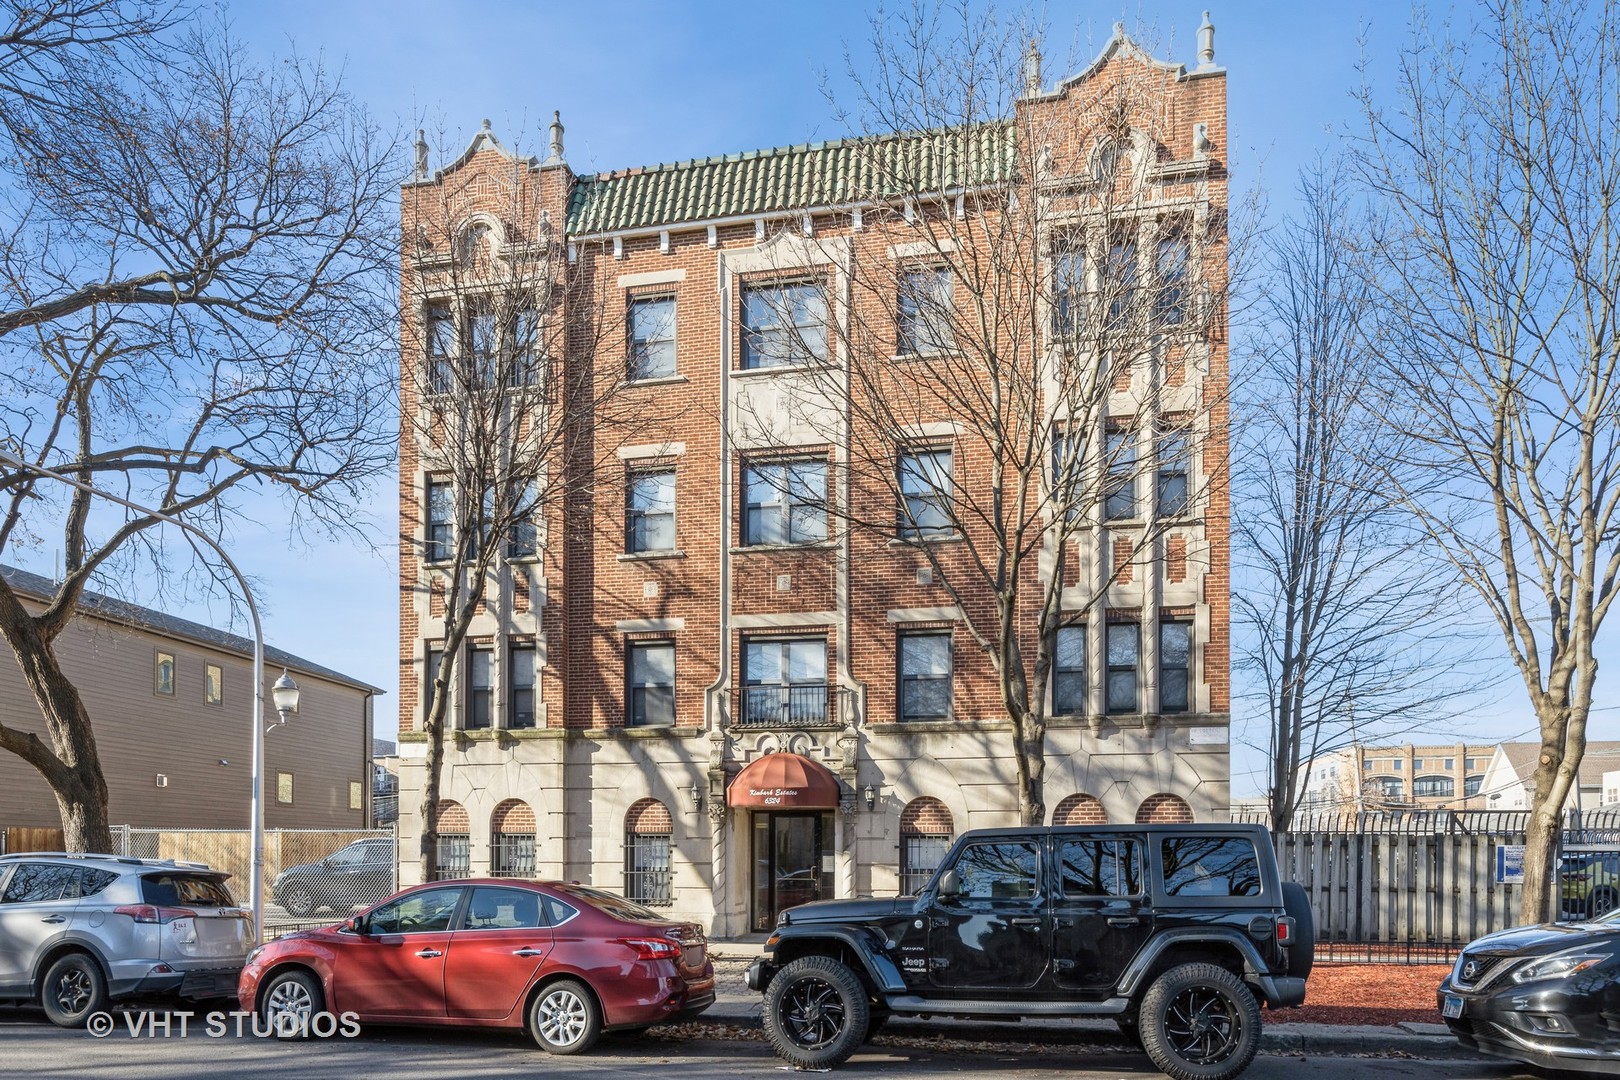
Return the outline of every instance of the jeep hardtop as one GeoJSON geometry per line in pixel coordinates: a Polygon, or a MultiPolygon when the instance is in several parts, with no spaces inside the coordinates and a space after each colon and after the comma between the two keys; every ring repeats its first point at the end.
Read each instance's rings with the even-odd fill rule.
{"type": "Polygon", "coordinates": [[[1274,1010],[1302,1005],[1313,956],[1313,922],[1304,889],[1279,881],[1268,831],[1256,824],[1027,827],[975,830],[958,838],[925,886],[913,897],[816,901],[784,911],[747,976],[749,988],[764,992],[764,1027],[778,1054],[799,1067],[824,1068],[844,1060],[892,1014],[1002,1020],[1109,1016],[1144,1048],[1159,1069],[1178,1080],[1227,1080],[1245,1070],[1258,1048],[1261,1005],[1274,1010]]]}

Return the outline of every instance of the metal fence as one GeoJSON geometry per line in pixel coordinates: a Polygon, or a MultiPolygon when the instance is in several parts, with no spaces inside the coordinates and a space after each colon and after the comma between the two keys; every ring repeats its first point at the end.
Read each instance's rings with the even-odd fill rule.
{"type": "MultiPolygon", "coordinates": [[[[265,891],[265,930],[267,938],[300,927],[332,923],[385,898],[397,890],[397,842],[394,830],[273,830],[265,830],[262,887],[265,891]]],[[[133,857],[201,862],[232,875],[230,886],[239,903],[248,904],[252,836],[248,830],[171,830],[120,825],[112,827],[114,853],[133,857]]]]}
{"type": "MultiPolygon", "coordinates": [[[[1324,815],[1295,821],[1294,829],[1272,834],[1281,878],[1300,883],[1311,898],[1320,958],[1449,963],[1462,945],[1485,934],[1519,924],[1520,886],[1497,881],[1497,849],[1525,844],[1527,813],[1418,811],[1414,810],[1324,815]]],[[[1569,815],[1562,841],[1565,848],[1587,849],[1620,846],[1620,809],[1569,815]]],[[[1558,918],[1587,917],[1589,899],[1561,875],[1551,890],[1558,918]]]]}

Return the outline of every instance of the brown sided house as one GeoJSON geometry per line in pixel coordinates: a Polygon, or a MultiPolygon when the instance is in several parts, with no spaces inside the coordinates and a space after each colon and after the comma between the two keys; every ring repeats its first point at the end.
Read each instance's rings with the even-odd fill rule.
{"type": "MultiPolygon", "coordinates": [[[[98,594],[86,593],[75,622],[55,643],[65,672],[75,681],[90,714],[109,791],[112,823],[169,828],[245,828],[249,825],[252,640],[98,594]]],[[[270,828],[364,829],[369,823],[372,700],[381,689],[267,645],[265,708],[271,722],[275,720],[267,688],[284,667],[301,687],[299,712],[265,736],[265,823],[270,828]]],[[[60,825],[56,803],[45,781],[19,757],[0,753],[0,838],[9,829],[54,829],[60,825]]],[[[42,732],[43,722],[15,662],[0,659],[0,708],[9,727],[42,732]]],[[[11,567],[0,567],[9,585],[36,611],[54,591],[49,579],[11,567]]]]}

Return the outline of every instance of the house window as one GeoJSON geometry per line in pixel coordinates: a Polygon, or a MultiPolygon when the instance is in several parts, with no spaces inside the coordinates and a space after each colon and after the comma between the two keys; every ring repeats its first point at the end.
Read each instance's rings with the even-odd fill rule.
{"type": "Polygon", "coordinates": [[[675,645],[671,642],[631,642],[628,646],[627,670],[628,674],[630,707],[628,720],[629,726],[672,726],[675,721],[675,645]]]}
{"type": "Polygon", "coordinates": [[[744,289],[743,296],[742,367],[754,369],[825,362],[827,355],[827,309],[823,291],[817,283],[802,282],[756,286],[744,289]]]}
{"type": "Polygon", "coordinates": [[[362,784],[358,781],[349,781],[349,809],[357,811],[363,809],[363,801],[364,797],[362,784]]]}
{"type": "Polygon", "coordinates": [[[454,553],[454,494],[452,484],[446,481],[430,478],[426,481],[427,509],[426,558],[429,563],[441,563],[450,561],[454,553]]]}
{"type": "Polygon", "coordinates": [[[1413,759],[1414,771],[1422,771],[1425,767],[1425,759],[1420,757],[1413,759]]]}
{"type": "Polygon", "coordinates": [[[212,705],[218,705],[222,703],[223,697],[223,683],[222,666],[215,664],[207,664],[205,670],[205,703],[212,705]]]}
{"type": "Polygon", "coordinates": [[[1120,520],[1134,518],[1136,514],[1134,471],[1136,466],[1135,442],[1130,431],[1122,430],[1109,430],[1105,440],[1105,451],[1107,462],[1104,511],[1104,520],[1120,520]]]}
{"type": "MultiPolygon", "coordinates": [[[[465,832],[447,832],[441,831],[437,838],[436,866],[433,880],[446,880],[466,877],[470,871],[470,835],[465,832]]],[[[413,894],[419,896],[424,894],[413,894]]]]}
{"type": "Polygon", "coordinates": [[[751,465],[744,470],[745,508],[744,543],[748,545],[814,543],[827,539],[826,498],[827,466],[824,460],[751,465]]]}
{"type": "Polygon", "coordinates": [[[1189,259],[1187,237],[1179,230],[1170,230],[1157,240],[1156,256],[1157,290],[1155,296],[1155,322],[1158,327],[1180,326],[1186,319],[1186,287],[1189,259]]]}
{"type": "Polygon", "coordinates": [[[953,320],[954,316],[952,275],[947,268],[906,271],[900,275],[898,303],[898,351],[903,355],[933,353],[949,350],[954,344],[953,320]]]}
{"type": "Polygon", "coordinates": [[[668,377],[676,374],[675,326],[675,298],[671,296],[634,298],[630,302],[629,316],[630,332],[629,380],[638,380],[668,377]]]}
{"type": "MultiPolygon", "coordinates": [[[[935,814],[910,815],[916,820],[903,820],[901,830],[900,891],[902,895],[916,896],[932,877],[951,846],[952,838],[948,813],[941,805],[935,814]]],[[[936,800],[928,799],[928,802],[937,804],[936,800]]]]}
{"type": "Polygon", "coordinates": [[[1470,797],[1477,796],[1483,788],[1484,775],[1470,775],[1465,778],[1464,787],[1464,793],[1465,797],[1470,797]]]}
{"type": "Polygon", "coordinates": [[[1060,627],[1055,634],[1053,689],[1053,712],[1057,715],[1083,715],[1086,710],[1086,628],[1082,626],[1060,627]]]}
{"type": "Polygon", "coordinates": [[[1453,797],[1455,793],[1455,782],[1452,777],[1436,776],[1423,776],[1414,778],[1414,795],[1418,797],[1453,797]]]}
{"type": "Polygon", "coordinates": [[[1465,758],[1465,770],[1471,772],[1475,771],[1479,768],[1478,759],[1476,758],[1465,758]]]}
{"type": "Polygon", "coordinates": [[[1135,623],[1111,623],[1106,628],[1107,682],[1107,711],[1111,713],[1129,713],[1139,709],[1137,692],[1140,645],[1140,626],[1135,623]]]}
{"type": "Polygon", "coordinates": [[[425,319],[425,331],[429,386],[430,393],[442,394],[451,392],[455,385],[454,368],[455,340],[454,317],[448,305],[435,304],[428,307],[425,319]]]}
{"type": "Polygon", "coordinates": [[[486,310],[474,311],[468,321],[467,332],[473,366],[471,374],[476,380],[476,385],[482,388],[491,388],[497,385],[500,350],[500,329],[496,313],[486,310]]]}
{"type": "Polygon", "coordinates": [[[512,315],[508,325],[508,346],[512,353],[512,368],[510,380],[513,384],[532,385],[541,381],[542,366],[540,360],[544,356],[542,323],[538,312],[530,308],[521,308],[512,315]]]}
{"type": "Polygon", "coordinates": [[[1053,258],[1052,310],[1053,334],[1055,340],[1073,342],[1084,332],[1088,311],[1085,276],[1086,264],[1084,249],[1078,246],[1059,252],[1053,258]]]}
{"type": "Polygon", "coordinates": [[[785,641],[749,641],[745,643],[743,723],[747,725],[791,725],[821,723],[828,719],[827,642],[823,636],[785,641]]]}
{"type": "Polygon", "coordinates": [[[635,471],[630,477],[627,504],[627,527],[626,550],[631,553],[675,550],[675,473],[673,469],[635,471]]]}
{"type": "Polygon", "coordinates": [[[1166,431],[1159,435],[1156,486],[1156,504],[1158,517],[1175,517],[1186,513],[1189,505],[1188,476],[1188,439],[1186,431],[1166,431]]]}
{"type": "Polygon", "coordinates": [[[294,801],[294,774],[289,772],[277,772],[277,804],[291,805],[294,801]]]}
{"type": "Polygon", "coordinates": [[[515,645],[510,648],[508,662],[508,681],[510,697],[508,727],[515,729],[529,729],[535,727],[535,708],[534,695],[536,675],[536,649],[531,645],[515,645]]]}
{"type": "Polygon", "coordinates": [[[1066,432],[1058,431],[1052,435],[1052,473],[1051,490],[1054,516],[1061,516],[1071,521],[1080,517],[1085,445],[1084,440],[1072,437],[1066,432]]]}
{"type": "Polygon", "coordinates": [[[1163,622],[1159,629],[1159,668],[1160,712],[1186,712],[1189,708],[1189,692],[1191,657],[1191,624],[1187,622],[1163,622]]]}
{"type": "Polygon", "coordinates": [[[538,548],[538,530],[535,519],[539,509],[536,485],[529,483],[515,490],[511,496],[510,514],[513,522],[508,532],[507,551],[508,560],[535,558],[538,548]]]}
{"type": "Polygon", "coordinates": [[[951,515],[952,450],[941,449],[901,453],[898,460],[898,480],[902,501],[900,507],[899,534],[902,538],[915,539],[949,536],[954,534],[951,515]]]}
{"type": "Polygon", "coordinates": [[[1401,798],[1404,793],[1404,785],[1401,778],[1391,776],[1375,777],[1374,782],[1380,795],[1389,798],[1401,798]]]}
{"type": "Polygon", "coordinates": [[[1443,762],[1443,768],[1447,771],[1453,771],[1455,768],[1455,758],[1445,758],[1443,762]]]}
{"type": "Polygon", "coordinates": [[[434,704],[435,684],[444,655],[443,650],[438,648],[428,648],[426,657],[422,692],[421,696],[424,704],[424,719],[431,717],[434,704]]]}
{"type": "Polygon", "coordinates": [[[532,831],[527,833],[513,832],[502,832],[491,837],[491,876],[499,878],[533,878],[536,874],[536,835],[532,831]]]}
{"type": "Polygon", "coordinates": [[[901,720],[929,720],[946,719],[950,716],[952,691],[952,643],[950,632],[904,634],[899,637],[899,715],[901,720]]]}
{"type": "Polygon", "coordinates": [[[1109,248],[1105,270],[1105,287],[1109,293],[1108,316],[1108,330],[1113,331],[1127,329],[1127,322],[1133,315],[1135,306],[1138,270],[1135,241],[1122,236],[1114,239],[1109,248]]]}
{"type": "Polygon", "coordinates": [[[466,728],[471,730],[491,728],[492,722],[493,650],[487,647],[474,647],[469,650],[469,662],[467,692],[467,704],[468,710],[466,728]]]}
{"type": "Polygon", "coordinates": [[[1394,771],[1399,772],[1403,771],[1404,761],[1398,758],[1391,761],[1391,765],[1394,771]]]}
{"type": "Polygon", "coordinates": [[[175,693],[175,654],[159,650],[155,655],[154,688],[155,693],[172,697],[175,693]]]}

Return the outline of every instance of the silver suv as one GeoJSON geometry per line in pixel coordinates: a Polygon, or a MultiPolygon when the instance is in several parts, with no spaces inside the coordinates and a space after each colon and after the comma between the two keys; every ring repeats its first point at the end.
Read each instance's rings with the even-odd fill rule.
{"type": "Polygon", "coordinates": [[[30,853],[0,856],[0,1000],[39,1001],[52,1023],[76,1028],[111,1001],[140,994],[171,993],[194,999],[231,997],[235,993],[238,975],[254,942],[251,914],[237,907],[225,885],[228,875],[197,863],[88,854],[30,853]]]}

